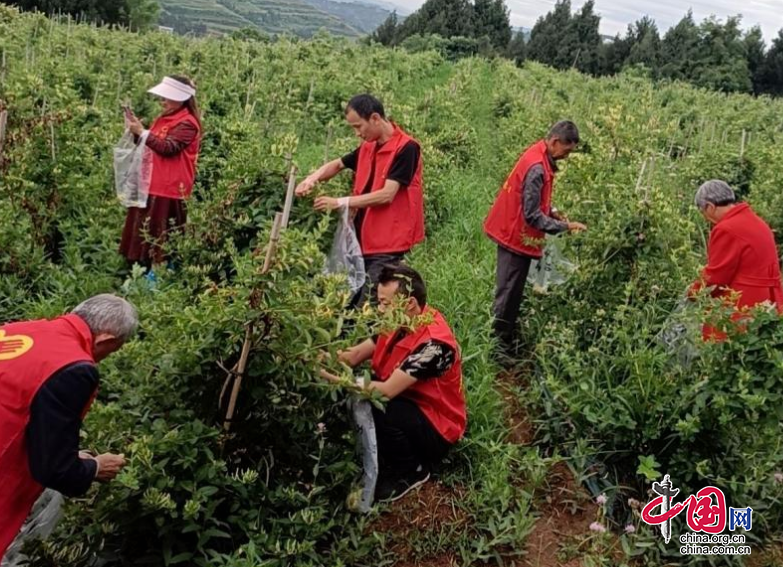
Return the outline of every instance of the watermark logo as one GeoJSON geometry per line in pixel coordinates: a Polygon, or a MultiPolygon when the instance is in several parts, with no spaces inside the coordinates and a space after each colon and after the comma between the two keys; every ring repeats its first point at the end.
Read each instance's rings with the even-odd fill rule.
{"type": "Polygon", "coordinates": [[[745,543],[745,535],[721,535],[725,530],[728,522],[729,531],[741,530],[750,531],[752,527],[752,507],[740,508],[727,507],[725,495],[721,489],[713,486],[704,487],[681,502],[674,502],[681,490],[674,487],[668,473],[662,481],[653,483],[653,490],[658,496],[649,502],[642,510],[642,520],[649,525],[658,526],[666,543],[670,542],[672,531],[672,520],[684,511],[688,526],[694,534],[685,534],[679,538],[683,545],[681,552],[688,555],[695,554],[750,555],[750,546],[726,546],[730,543],[745,543]],[[696,544],[706,544],[704,547],[696,544]]]}

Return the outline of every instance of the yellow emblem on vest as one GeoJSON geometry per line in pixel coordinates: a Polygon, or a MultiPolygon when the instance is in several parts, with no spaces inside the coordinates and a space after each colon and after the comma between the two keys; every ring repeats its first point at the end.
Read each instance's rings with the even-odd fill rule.
{"type": "Polygon", "coordinates": [[[6,335],[5,331],[0,330],[0,361],[18,358],[30,350],[33,346],[34,342],[32,338],[24,335],[6,335]]]}

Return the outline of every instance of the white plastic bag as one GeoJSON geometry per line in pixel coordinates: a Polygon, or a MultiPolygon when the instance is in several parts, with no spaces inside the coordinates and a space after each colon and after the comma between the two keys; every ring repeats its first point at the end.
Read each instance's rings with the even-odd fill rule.
{"type": "Polygon", "coordinates": [[[671,357],[671,361],[687,369],[699,355],[699,348],[701,344],[701,331],[700,312],[692,301],[684,297],[678,304],[667,319],[656,337],[657,342],[665,348],[671,357]]]}
{"type": "Polygon", "coordinates": [[[379,472],[377,441],[375,425],[372,410],[372,405],[369,400],[356,396],[349,401],[357,437],[357,450],[361,454],[363,468],[361,484],[360,488],[350,494],[348,498],[348,508],[352,511],[366,513],[370,511],[374,502],[374,495],[379,472]]]}
{"type": "Polygon", "coordinates": [[[547,237],[543,255],[541,259],[532,261],[527,281],[533,285],[534,292],[546,292],[550,286],[555,286],[560,285],[566,282],[569,275],[577,269],[576,265],[572,263],[564,257],[561,251],[556,237],[547,237]]]}
{"type": "Polygon", "coordinates": [[[21,548],[26,541],[38,538],[42,539],[48,537],[54,530],[62,515],[62,506],[64,499],[60,493],[50,489],[46,489],[35,503],[29,516],[18,535],[6,552],[0,567],[16,567],[21,565],[28,559],[21,552],[21,548]]]}
{"type": "Polygon", "coordinates": [[[147,132],[140,136],[138,144],[134,142],[134,135],[126,130],[114,149],[114,163],[115,185],[117,196],[123,206],[128,207],[146,207],[152,172],[152,155],[150,149],[146,146],[147,132]]]}
{"type": "Polygon", "coordinates": [[[329,274],[340,273],[346,274],[351,293],[355,293],[364,286],[366,279],[366,273],[360,245],[353,224],[350,220],[348,207],[343,207],[338,210],[340,215],[331,250],[326,260],[324,272],[329,274]]]}

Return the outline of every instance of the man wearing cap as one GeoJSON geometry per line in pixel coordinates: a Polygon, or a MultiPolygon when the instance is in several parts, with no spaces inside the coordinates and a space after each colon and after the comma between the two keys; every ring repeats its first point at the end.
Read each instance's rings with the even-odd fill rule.
{"type": "Polygon", "coordinates": [[[308,176],[296,189],[297,197],[309,194],[317,183],[331,179],[345,168],[355,171],[352,195],[340,198],[320,196],[315,199],[315,210],[327,211],[347,206],[355,212],[354,225],[362,249],[369,285],[359,291],[352,303],[358,307],[369,297],[374,297],[373,290],[382,267],[387,264],[398,263],[410,249],[424,239],[424,224],[421,145],[387,118],[382,102],[367,93],[352,97],[345,109],[345,119],[363,142],[356,150],[339,159],[330,161],[308,176]]]}
{"type": "Polygon", "coordinates": [[[97,394],[99,379],[96,364],[120,348],[136,329],[138,322],[136,309],[121,297],[105,294],[88,299],[75,308],[72,313],[56,319],[10,323],[0,327],[0,560],[17,535],[34,504],[45,488],[56,490],[66,496],[82,496],[94,481],[108,481],[114,478],[126,463],[123,456],[108,453],[94,456],[79,451],[81,423],[97,394]]]}
{"type": "Polygon", "coordinates": [[[558,214],[552,206],[554,178],[558,168],[556,162],[566,158],[575,148],[579,142],[579,133],[575,123],[568,121],[561,121],[552,126],[547,137],[537,142],[524,152],[503,185],[485,221],[484,228],[486,233],[497,245],[497,263],[495,299],[493,309],[495,334],[498,340],[499,357],[503,363],[511,363],[515,354],[517,338],[517,324],[524,288],[532,261],[542,257],[545,235],[586,230],[585,224],[570,222],[558,214]]]}
{"type": "MultiPolygon", "coordinates": [[[[763,302],[768,302],[776,307],[779,312],[783,312],[783,292],[778,254],[773,233],[768,224],[755,213],[748,203],[738,203],[734,191],[725,181],[711,180],[703,184],[696,193],[695,204],[705,219],[712,225],[707,252],[708,262],[700,277],[691,287],[690,296],[696,295],[702,288],[709,288],[712,297],[722,298],[734,305],[736,311],[732,318],[736,321],[746,316],[743,312],[763,302]]],[[[703,340],[725,340],[726,333],[709,325],[703,325],[703,340]]]]}
{"type": "Polygon", "coordinates": [[[127,107],[125,116],[127,129],[137,137],[137,143],[143,143],[150,150],[152,169],[147,207],[129,207],[120,247],[120,252],[130,264],[139,263],[148,267],[165,259],[162,248],[169,230],[182,228],[187,220],[185,202],[190,196],[193,189],[200,146],[201,121],[195,96],[196,90],[191,80],[183,76],[164,77],[162,82],[148,91],[160,99],[163,112],[147,130],[140,121],[127,107]]]}

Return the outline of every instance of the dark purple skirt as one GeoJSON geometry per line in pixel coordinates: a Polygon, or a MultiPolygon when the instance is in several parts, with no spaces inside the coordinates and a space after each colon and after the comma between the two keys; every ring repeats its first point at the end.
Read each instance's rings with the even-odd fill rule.
{"type": "Polygon", "coordinates": [[[140,208],[132,207],[128,209],[119,251],[129,262],[136,262],[147,265],[164,262],[166,258],[161,247],[165,242],[168,234],[172,231],[180,231],[186,222],[186,206],[183,200],[157,196],[149,196],[146,208],[140,208]]]}

